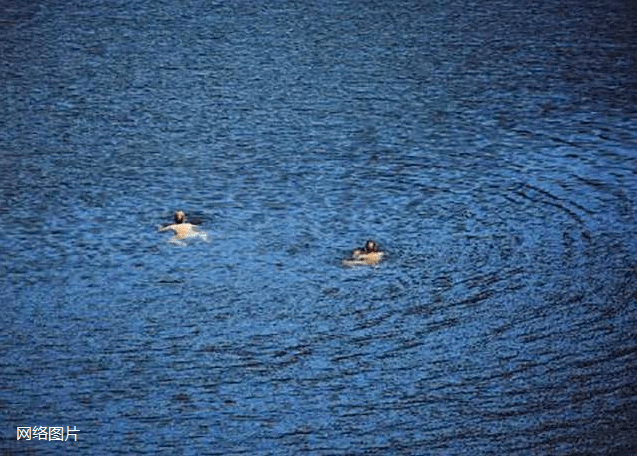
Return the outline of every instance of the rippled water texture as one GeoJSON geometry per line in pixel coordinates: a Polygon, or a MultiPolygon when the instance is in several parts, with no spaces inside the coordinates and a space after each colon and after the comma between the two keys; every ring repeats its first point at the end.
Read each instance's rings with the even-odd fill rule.
{"type": "Polygon", "coordinates": [[[7,454],[331,454],[616,454],[633,454],[637,448],[637,207],[637,10],[626,1],[511,1],[159,2],[13,2],[0,8],[0,229],[0,277],[3,302],[0,320],[0,449],[7,454]],[[210,236],[177,246],[156,229],[180,208],[210,236]],[[16,441],[17,426],[77,426],[78,442],[16,441]],[[340,260],[370,237],[377,240],[388,256],[378,267],[343,268],[340,260]]]}

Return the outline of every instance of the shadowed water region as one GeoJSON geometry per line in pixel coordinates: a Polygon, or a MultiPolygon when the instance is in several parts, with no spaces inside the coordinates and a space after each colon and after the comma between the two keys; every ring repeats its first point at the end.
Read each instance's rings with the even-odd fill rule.
{"type": "Polygon", "coordinates": [[[92,1],[71,3],[52,1],[6,3],[0,11],[0,169],[0,277],[3,302],[0,320],[0,448],[6,454],[348,454],[633,454],[637,448],[637,208],[637,10],[625,1],[462,1],[208,2],[92,1]],[[178,246],[157,230],[180,208],[209,235],[178,246]],[[340,260],[372,237],[388,255],[375,267],[343,268],[340,260]],[[77,441],[17,440],[17,426],[79,428],[77,441]]]}

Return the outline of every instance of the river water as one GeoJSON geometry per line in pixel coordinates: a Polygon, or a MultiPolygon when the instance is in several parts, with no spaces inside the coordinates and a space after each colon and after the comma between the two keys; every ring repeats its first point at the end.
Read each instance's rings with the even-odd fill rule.
{"type": "Polygon", "coordinates": [[[221,455],[492,454],[634,454],[637,446],[637,9],[628,1],[354,1],[102,1],[19,1],[4,4],[0,13],[0,197],[0,277],[3,302],[0,320],[0,449],[8,454],[217,454],[221,455]],[[156,229],[183,208],[210,236],[177,246],[156,229]],[[387,260],[375,267],[344,269],[340,260],[371,237],[387,252],[387,260]],[[77,441],[17,440],[17,427],[75,427],[77,441]]]}

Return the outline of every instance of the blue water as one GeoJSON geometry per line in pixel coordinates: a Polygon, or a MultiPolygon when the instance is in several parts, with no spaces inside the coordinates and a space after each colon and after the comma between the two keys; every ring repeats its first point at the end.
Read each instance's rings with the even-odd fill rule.
{"type": "Polygon", "coordinates": [[[637,9],[626,1],[385,1],[169,2],[96,0],[87,2],[5,2],[0,11],[0,280],[3,302],[0,317],[0,450],[7,454],[277,454],[459,454],[634,454],[637,446],[637,9]],[[180,208],[199,221],[210,238],[177,246],[156,229],[180,208]],[[345,269],[340,260],[370,237],[378,241],[389,257],[377,267],[345,269]],[[78,441],[16,441],[17,426],[77,426],[78,441]]]}

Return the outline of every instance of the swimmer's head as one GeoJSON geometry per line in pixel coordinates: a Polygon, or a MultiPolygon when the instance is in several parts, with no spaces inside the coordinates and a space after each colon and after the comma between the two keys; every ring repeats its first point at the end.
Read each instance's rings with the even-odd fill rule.
{"type": "Polygon", "coordinates": [[[372,252],[376,252],[378,251],[378,247],[374,240],[368,240],[366,243],[365,249],[367,253],[372,252]]]}
{"type": "Polygon", "coordinates": [[[174,215],[175,224],[176,223],[184,223],[186,219],[185,213],[182,211],[176,211],[174,215]]]}

